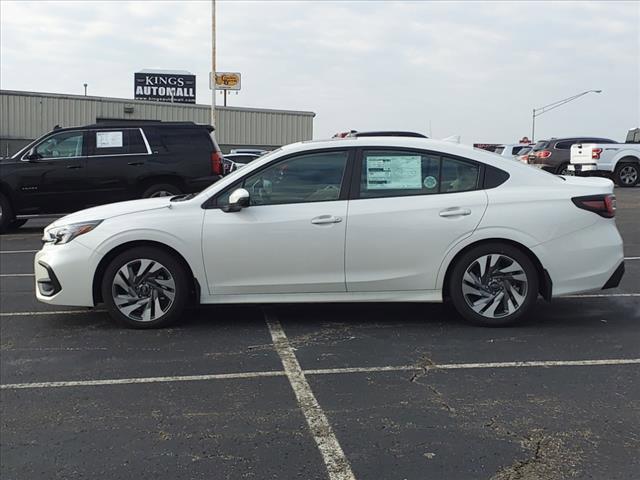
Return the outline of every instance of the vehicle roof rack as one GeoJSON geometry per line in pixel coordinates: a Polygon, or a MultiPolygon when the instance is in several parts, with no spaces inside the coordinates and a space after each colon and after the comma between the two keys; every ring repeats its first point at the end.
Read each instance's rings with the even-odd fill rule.
{"type": "Polygon", "coordinates": [[[363,137],[401,137],[424,138],[429,138],[425,135],[417,132],[403,131],[370,131],[368,132],[355,132],[349,135],[356,138],[363,137]]]}
{"type": "Polygon", "coordinates": [[[333,138],[349,138],[372,137],[401,137],[424,138],[428,138],[427,136],[420,133],[407,131],[379,131],[359,132],[355,130],[351,130],[346,132],[341,132],[334,135],[333,138]]]}

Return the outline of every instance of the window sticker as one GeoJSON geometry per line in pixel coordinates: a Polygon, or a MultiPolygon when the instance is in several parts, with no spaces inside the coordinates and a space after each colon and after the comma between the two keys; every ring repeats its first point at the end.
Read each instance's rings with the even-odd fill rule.
{"type": "Polygon", "coordinates": [[[392,189],[421,189],[422,185],[421,156],[372,156],[366,158],[367,189],[371,190],[392,189]]]}
{"type": "Polygon", "coordinates": [[[433,176],[427,176],[424,180],[423,185],[424,183],[424,187],[428,189],[432,189],[436,187],[437,185],[437,179],[433,176]]]}
{"type": "Polygon", "coordinates": [[[109,131],[107,132],[96,132],[96,148],[118,148],[123,146],[123,131],[109,131]]]}

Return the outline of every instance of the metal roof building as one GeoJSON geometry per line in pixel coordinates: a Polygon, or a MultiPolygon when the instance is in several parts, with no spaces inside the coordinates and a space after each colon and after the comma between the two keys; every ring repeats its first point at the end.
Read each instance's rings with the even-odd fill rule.
{"type": "MultiPolygon", "coordinates": [[[[91,124],[101,120],[143,120],[188,121],[210,124],[210,106],[146,101],[128,99],[4,90],[0,90],[0,155],[10,155],[32,140],[50,131],[58,124],[62,127],[91,124]]],[[[216,107],[216,137],[224,153],[235,147],[255,147],[269,150],[289,143],[312,139],[314,112],[247,108],[241,107],[216,107]]]]}

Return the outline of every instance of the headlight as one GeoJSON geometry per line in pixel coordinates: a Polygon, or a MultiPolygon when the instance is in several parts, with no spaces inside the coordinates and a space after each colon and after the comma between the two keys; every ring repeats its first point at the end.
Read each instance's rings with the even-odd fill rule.
{"type": "Polygon", "coordinates": [[[54,227],[44,231],[43,243],[51,243],[55,245],[65,244],[77,237],[93,230],[103,221],[101,220],[96,221],[77,223],[54,227]]]}

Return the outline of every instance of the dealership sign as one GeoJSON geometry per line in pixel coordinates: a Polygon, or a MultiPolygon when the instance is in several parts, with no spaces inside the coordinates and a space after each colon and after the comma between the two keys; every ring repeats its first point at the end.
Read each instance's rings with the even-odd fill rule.
{"type": "Polygon", "coordinates": [[[217,72],[215,76],[215,84],[216,90],[241,90],[241,74],[237,72],[217,72]]]}
{"type": "Polygon", "coordinates": [[[196,76],[188,72],[166,72],[146,70],[134,73],[134,98],[138,100],[147,100],[163,102],[184,103],[190,103],[194,104],[196,101],[196,76]]]}

